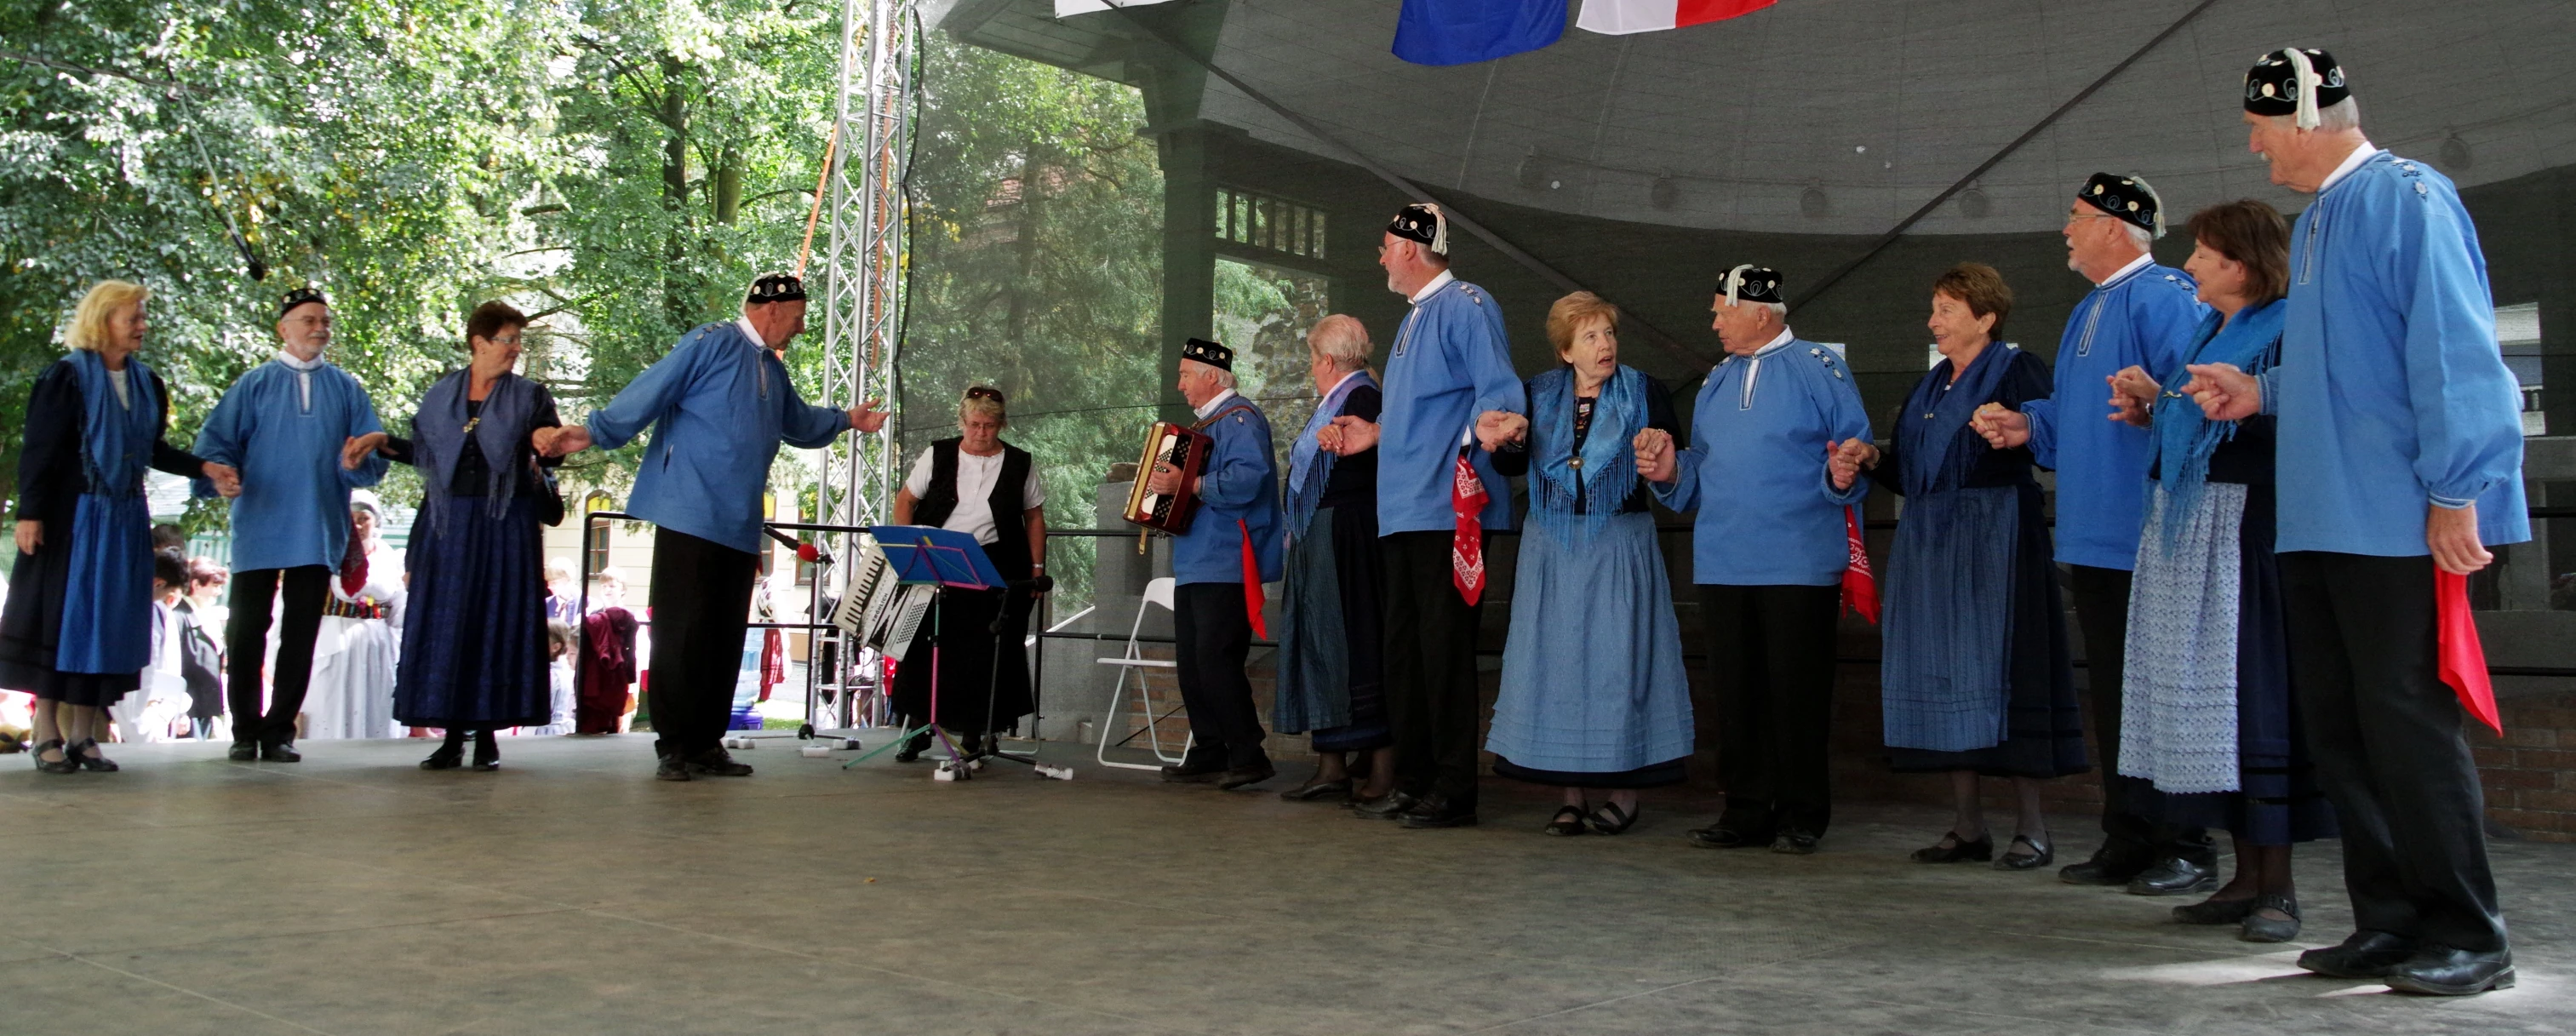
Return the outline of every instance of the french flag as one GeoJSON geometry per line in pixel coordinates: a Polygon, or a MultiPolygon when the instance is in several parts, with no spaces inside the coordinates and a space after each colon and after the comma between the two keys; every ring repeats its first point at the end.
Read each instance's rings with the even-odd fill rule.
{"type": "Polygon", "coordinates": [[[1775,0],[1584,0],[1576,27],[1596,33],[1618,35],[1671,29],[1733,18],[1772,6],[1775,0]]]}

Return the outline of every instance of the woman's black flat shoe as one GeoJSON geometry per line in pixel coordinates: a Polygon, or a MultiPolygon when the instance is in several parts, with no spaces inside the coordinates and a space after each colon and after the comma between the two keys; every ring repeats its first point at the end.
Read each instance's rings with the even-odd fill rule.
{"type": "Polygon", "coordinates": [[[494,735],[487,731],[477,731],[471,765],[475,771],[489,772],[497,770],[501,764],[494,735]]]}
{"type": "Polygon", "coordinates": [[[1955,833],[1949,833],[1936,845],[1913,851],[1911,858],[1914,862],[1923,863],[1983,862],[1992,859],[1993,845],[1990,836],[1981,836],[1973,841],[1960,839],[1955,833]]]}
{"type": "Polygon", "coordinates": [[[2027,837],[2017,835],[2013,841],[2017,845],[2027,846],[2033,851],[2024,855],[2008,852],[1993,862],[1994,868],[2000,870],[2027,871],[2047,866],[2053,862],[2053,845],[2033,841],[2027,837]]]}
{"type": "Polygon", "coordinates": [[[2206,925],[2236,924],[2242,922],[2255,908],[2253,897],[2232,899],[2212,899],[2172,908],[2171,914],[2176,923],[2206,925]]]}
{"type": "Polygon", "coordinates": [[[2278,943],[2290,941],[2298,935],[2302,927],[2300,910],[2294,897],[2280,894],[2263,894],[2251,901],[2251,910],[2243,919],[2239,937],[2243,941],[2261,943],[2278,943]],[[2286,915],[2286,919],[2264,917],[2260,911],[2265,909],[2274,910],[2286,915]]]}
{"type": "Polygon", "coordinates": [[[65,751],[66,759],[82,769],[94,772],[116,772],[121,769],[119,765],[101,755],[92,755],[88,753],[98,751],[96,739],[86,739],[79,745],[66,747],[65,751]]]}
{"type": "Polygon", "coordinates": [[[463,751],[462,746],[452,745],[443,745],[417,765],[423,770],[438,771],[457,769],[462,765],[463,751]]]}
{"type": "Polygon", "coordinates": [[[1584,811],[1574,805],[1561,806],[1550,822],[1543,827],[1542,833],[1554,836],[1571,836],[1587,834],[1584,811]]]}
{"type": "Polygon", "coordinates": [[[1629,813],[1613,803],[1605,802],[1589,816],[1589,824],[1594,832],[1604,835],[1616,835],[1630,828],[1638,818],[1639,813],[1629,813]]]}
{"type": "Polygon", "coordinates": [[[62,739],[58,738],[42,742],[34,746],[32,753],[36,767],[40,772],[58,774],[68,774],[78,772],[80,765],[73,761],[62,739]],[[55,751],[63,753],[63,759],[49,762],[42,758],[45,751],[55,751]]]}
{"type": "Polygon", "coordinates": [[[1332,781],[1310,781],[1297,787],[1282,791],[1279,796],[1284,800],[1291,801],[1345,800],[1350,797],[1351,787],[1349,780],[1332,781]]]}

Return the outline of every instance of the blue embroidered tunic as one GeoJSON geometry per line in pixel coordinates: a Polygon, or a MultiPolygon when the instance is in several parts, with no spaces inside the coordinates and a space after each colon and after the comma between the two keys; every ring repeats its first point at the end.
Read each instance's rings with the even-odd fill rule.
{"type": "Polygon", "coordinates": [[[1207,404],[1202,431],[1213,439],[1210,456],[1203,467],[1198,495],[1199,506],[1186,533],[1175,538],[1172,556],[1176,583],[1243,583],[1242,543],[1248,531],[1262,582],[1279,580],[1284,538],[1270,426],[1258,406],[1229,390],[1207,404]]]}
{"type": "Polygon", "coordinates": [[[2265,412],[2277,414],[2280,453],[2277,550],[2396,556],[2426,556],[2426,504],[2455,508],[2476,503],[2480,540],[2489,545],[2526,541],[2530,535],[2523,485],[2519,385],[2500,355],[2485,264],[2474,226],[2450,181],[2433,169],[2380,150],[2340,177],[2330,179],[2292,227],[2290,286],[2280,363],[2263,375],[2265,412]]]}
{"type": "Polygon", "coordinates": [[[2056,560],[2069,564],[2123,570],[2134,567],[2143,512],[2148,431],[2107,419],[2108,377],[2134,364],[2152,374],[2170,369],[2192,344],[2207,307],[2195,299],[2196,284],[2188,275],[2143,257],[2094,288],[2076,307],[2064,331],[2054,365],[2053,397],[2029,402],[2024,409],[2031,430],[2030,447],[2040,466],[2056,470],[2056,560]]]}
{"type": "MultiPolygon", "coordinates": [[[[1386,362],[1379,457],[1378,509],[1380,536],[1406,532],[1455,530],[1451,478],[1460,445],[1469,441],[1476,416],[1489,411],[1527,413],[1523,384],[1513,369],[1500,306],[1480,288],[1442,273],[1420,292],[1399,329],[1386,362]]],[[[1489,501],[1479,516],[1484,529],[1497,532],[1512,528],[1512,503],[1487,451],[1471,448],[1471,462],[1487,486],[1489,501]]]]}
{"type": "Polygon", "coordinates": [[[625,510],[654,524],[747,553],[761,550],[762,498],[771,464],[782,442],[801,448],[822,448],[851,427],[846,411],[804,403],[776,355],[760,344],[740,322],[706,324],[685,335],[671,353],[656,362],[586,421],[595,443],[605,450],[621,447],[649,427],[654,430],[625,510]]]}
{"type": "Polygon", "coordinates": [[[1729,356],[1711,372],[1697,398],[1688,448],[1677,451],[1675,481],[1652,484],[1657,497],[1674,511],[1695,511],[1693,581],[1717,585],[1836,585],[1849,561],[1843,508],[1866,497],[1868,479],[1856,479],[1848,490],[1834,490],[1826,464],[1829,445],[1853,438],[1871,441],[1871,426],[1855,383],[1832,352],[1787,331],[1750,356],[1729,356]]]}
{"type": "MultiPolygon", "coordinates": [[[[232,569],[241,571],[323,565],[336,570],[345,555],[350,528],[350,490],[377,484],[390,462],[372,452],[353,470],[343,470],[339,457],[347,439],[383,431],[368,393],[350,374],[324,360],[304,365],[281,351],[278,358],[249,371],[227,391],[201,429],[193,451],[205,461],[233,466],[240,471],[242,492],[231,501],[232,569]]],[[[198,479],[195,495],[213,497],[212,483],[198,479]]]]}

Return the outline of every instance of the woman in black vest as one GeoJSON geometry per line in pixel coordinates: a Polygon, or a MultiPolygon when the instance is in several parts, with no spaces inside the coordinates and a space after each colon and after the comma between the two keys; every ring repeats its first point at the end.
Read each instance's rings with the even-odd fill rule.
{"type": "MultiPolygon", "coordinates": [[[[993,388],[978,385],[967,390],[959,406],[962,437],[936,441],[917,459],[894,503],[897,524],[929,525],[974,535],[1005,580],[1024,581],[1041,574],[1045,529],[1042,507],[1044,492],[1029,454],[998,439],[1007,422],[1004,394],[993,388]]],[[[923,627],[941,629],[936,724],[961,738],[970,751],[986,733],[1009,729],[1033,709],[1023,643],[1034,596],[997,592],[946,592],[923,627]],[[1006,596],[1009,604],[998,637],[990,627],[1006,596]],[[995,645],[1006,647],[995,666],[995,645]]],[[[893,705],[907,727],[924,725],[932,715],[932,648],[929,638],[916,639],[898,669],[893,705]]],[[[926,730],[898,753],[897,761],[913,761],[930,745],[926,730]]]]}

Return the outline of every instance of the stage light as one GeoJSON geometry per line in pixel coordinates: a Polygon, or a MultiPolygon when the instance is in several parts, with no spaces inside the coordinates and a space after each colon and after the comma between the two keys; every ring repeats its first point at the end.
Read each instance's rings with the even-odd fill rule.
{"type": "Polygon", "coordinates": [[[1650,187],[1649,198],[1651,205],[1658,210],[1669,210],[1678,203],[1678,187],[1671,175],[1667,174],[1656,178],[1650,187]]]}
{"type": "Polygon", "coordinates": [[[1811,186],[1805,189],[1800,196],[1800,210],[1806,216],[1812,218],[1820,218],[1830,214],[1830,200],[1826,193],[1819,188],[1811,186]]]}
{"type": "Polygon", "coordinates": [[[2474,157],[2469,145],[2455,131],[2443,141],[2439,149],[2441,164],[2445,169],[2463,170],[2473,167],[2474,157]]]}
{"type": "Polygon", "coordinates": [[[1973,219],[1981,219],[1989,215],[1991,208],[1990,198],[1977,186],[1972,186],[1958,196],[1957,203],[1962,214],[1973,219]]]}

